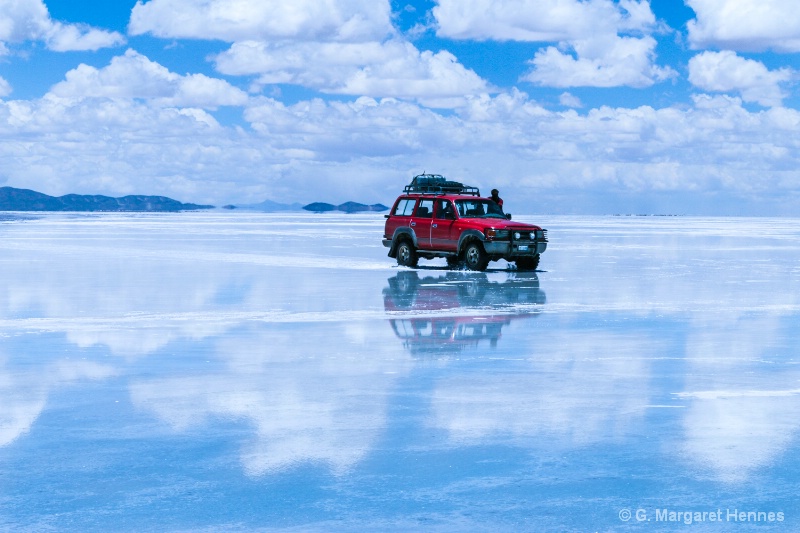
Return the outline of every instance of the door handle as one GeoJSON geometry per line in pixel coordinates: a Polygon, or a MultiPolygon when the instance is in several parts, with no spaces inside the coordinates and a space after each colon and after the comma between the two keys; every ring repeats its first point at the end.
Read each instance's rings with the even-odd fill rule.
{"type": "Polygon", "coordinates": [[[415,222],[411,222],[410,225],[411,227],[412,225],[412,227],[416,225],[416,224],[415,222]]]}

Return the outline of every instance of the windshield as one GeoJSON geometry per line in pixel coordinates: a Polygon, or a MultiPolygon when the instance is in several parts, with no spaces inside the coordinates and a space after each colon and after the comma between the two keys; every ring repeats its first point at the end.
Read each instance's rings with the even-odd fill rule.
{"type": "Polygon", "coordinates": [[[460,217],[465,218],[506,218],[501,207],[491,200],[476,199],[474,200],[456,200],[456,206],[460,217]]]}

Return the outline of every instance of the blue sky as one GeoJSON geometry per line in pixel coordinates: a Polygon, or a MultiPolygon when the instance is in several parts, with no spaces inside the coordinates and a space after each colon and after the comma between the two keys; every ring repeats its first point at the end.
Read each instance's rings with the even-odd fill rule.
{"type": "Polygon", "coordinates": [[[512,211],[523,213],[642,213],[760,215],[800,213],[800,100],[797,95],[800,13],[786,0],[418,0],[296,0],[290,3],[256,0],[47,1],[15,0],[0,4],[0,183],[49,193],[162,194],[182,200],[217,204],[275,201],[390,202],[415,172],[436,172],[485,188],[499,187],[512,211]]]}

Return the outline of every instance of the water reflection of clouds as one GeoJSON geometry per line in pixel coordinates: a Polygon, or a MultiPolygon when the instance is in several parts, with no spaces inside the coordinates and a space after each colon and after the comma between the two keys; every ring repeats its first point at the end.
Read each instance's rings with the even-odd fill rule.
{"type": "MultiPolygon", "coordinates": [[[[0,434],[0,446],[9,445],[22,435],[29,431],[46,406],[49,397],[51,393],[64,387],[88,380],[100,380],[109,378],[118,372],[111,366],[88,361],[69,359],[54,359],[47,353],[36,353],[39,359],[36,363],[23,365],[15,364],[15,359],[21,357],[30,357],[32,354],[16,353],[8,353],[5,349],[0,349],[0,434]]],[[[48,346],[42,346],[46,351],[48,346]]]]}
{"type": "Polygon", "coordinates": [[[787,341],[799,333],[786,330],[786,322],[776,315],[759,315],[741,316],[736,312],[695,319],[686,343],[687,365],[684,390],[675,395],[685,402],[687,408],[682,423],[684,435],[680,448],[698,467],[701,472],[726,482],[743,482],[759,470],[772,464],[796,439],[800,425],[800,372],[792,360],[786,361],[787,341]]]}
{"type": "Polygon", "coordinates": [[[787,361],[795,355],[800,294],[795,272],[797,248],[768,240],[796,243],[797,236],[786,231],[774,236],[758,221],[748,231],[710,225],[693,235],[683,221],[670,221],[658,232],[652,222],[628,225],[616,220],[593,227],[583,218],[566,231],[550,230],[554,243],[539,274],[391,270],[382,254],[376,259],[372,232],[381,221],[347,229],[353,247],[318,239],[321,248],[308,250],[297,239],[318,236],[313,225],[272,227],[269,232],[225,218],[223,228],[177,229],[166,219],[138,227],[121,218],[116,226],[97,216],[97,233],[77,232],[72,222],[53,223],[45,236],[26,224],[10,224],[0,274],[11,283],[0,285],[0,316],[4,357],[0,371],[0,445],[8,445],[31,428],[53,392],[66,385],[123,374],[126,359],[107,359],[101,364],[44,358],[31,362],[20,358],[48,352],[57,342],[48,340],[15,353],[9,338],[48,332],[65,335],[73,356],[98,346],[132,361],[178,344],[214,360],[214,371],[207,370],[196,353],[176,354],[169,369],[153,368],[153,377],[131,376],[130,395],[136,407],[164,422],[175,432],[191,434],[234,419],[247,428],[240,447],[241,463],[249,475],[270,474],[303,463],[320,463],[339,476],[350,471],[372,451],[390,424],[392,396],[425,367],[419,359],[442,356],[436,378],[429,381],[427,424],[445,432],[449,446],[508,443],[528,449],[546,445],[567,448],[626,442],[654,428],[647,416],[654,404],[673,403],[665,414],[674,430],[662,436],[665,461],[676,457],[695,475],[739,483],[780,460],[796,442],[800,417],[799,376],[787,361]],[[759,237],[775,261],[768,263],[743,257],[742,236],[759,237]],[[493,358],[457,357],[468,352],[493,358]],[[287,245],[292,254],[275,258],[287,245]]]}
{"type": "Polygon", "coordinates": [[[527,447],[574,447],[602,441],[623,441],[634,432],[638,432],[652,394],[648,384],[653,362],[642,355],[651,352],[650,340],[646,338],[595,331],[550,335],[539,331],[536,340],[531,342],[522,354],[524,362],[517,363],[512,371],[480,374],[459,373],[443,378],[437,385],[432,398],[433,414],[431,424],[446,430],[454,442],[473,444],[504,441],[527,447]]]}
{"type": "Polygon", "coordinates": [[[130,387],[132,400],[137,407],[151,412],[179,432],[206,427],[220,420],[237,420],[252,427],[253,435],[241,448],[241,460],[246,472],[254,476],[277,472],[306,462],[324,464],[336,475],[344,474],[371,451],[386,426],[389,395],[395,390],[395,383],[410,371],[410,361],[400,348],[394,349],[383,344],[390,339],[380,335],[361,336],[359,330],[374,331],[374,324],[364,324],[360,327],[344,323],[333,322],[325,324],[296,324],[288,328],[271,325],[241,331],[217,342],[218,354],[228,363],[223,371],[136,381],[130,387]]]}

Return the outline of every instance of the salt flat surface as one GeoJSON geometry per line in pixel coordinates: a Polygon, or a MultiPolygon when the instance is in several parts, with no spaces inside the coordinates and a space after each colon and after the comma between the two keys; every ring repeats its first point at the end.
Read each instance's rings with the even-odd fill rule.
{"type": "Polygon", "coordinates": [[[655,531],[681,529],[696,531],[799,531],[800,429],[800,228],[797,220],[664,217],[514,217],[546,226],[552,240],[537,273],[517,273],[502,261],[481,274],[445,270],[443,261],[422,261],[418,271],[396,267],[380,243],[384,219],[377,215],[275,215],[219,212],[133,215],[37,214],[0,220],[0,531],[655,531]]]}

